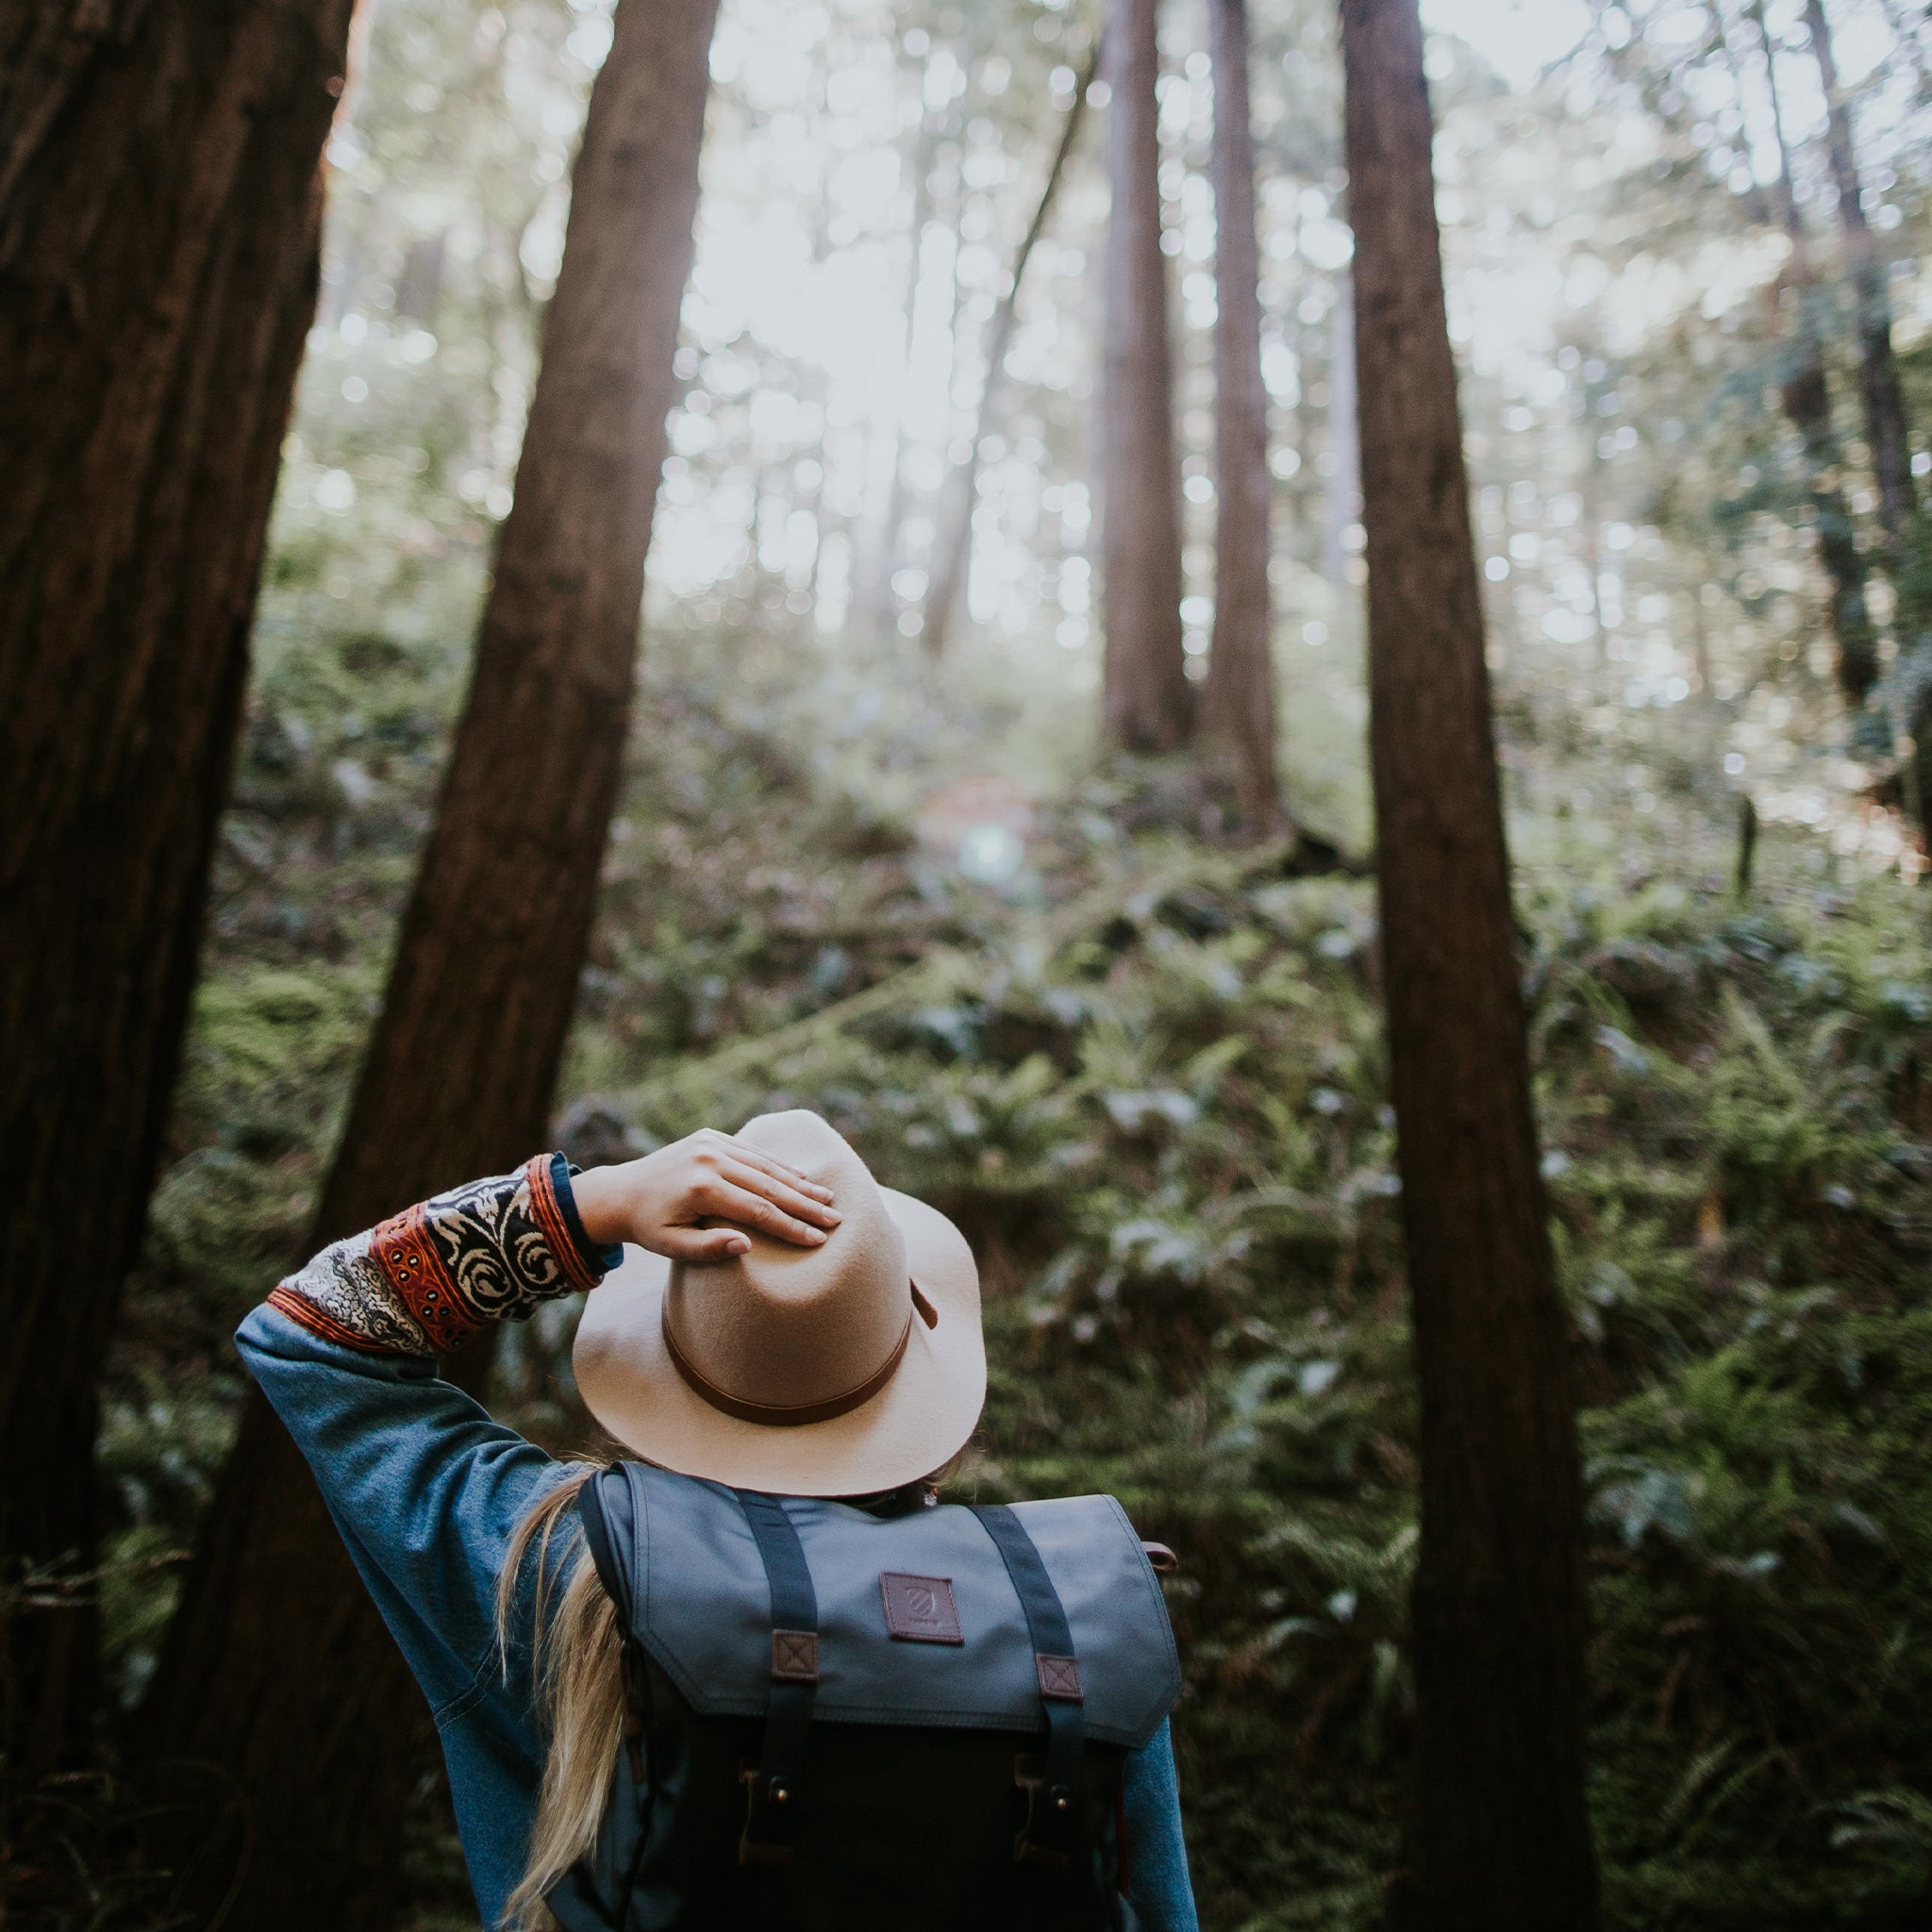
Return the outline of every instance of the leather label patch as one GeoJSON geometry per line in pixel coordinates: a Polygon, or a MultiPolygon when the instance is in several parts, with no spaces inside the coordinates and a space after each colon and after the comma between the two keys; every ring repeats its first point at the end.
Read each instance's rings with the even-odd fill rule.
{"type": "Polygon", "coordinates": [[[964,1642],[950,1579],[882,1572],[880,1581],[887,1624],[891,1636],[896,1640],[957,1645],[964,1642]]]}
{"type": "Polygon", "coordinates": [[[1036,1663],[1041,1694],[1044,1699],[1071,1702],[1082,1702],[1082,1690],[1076,1658],[1036,1654],[1036,1663]]]}
{"type": "Polygon", "coordinates": [[[818,1680],[818,1638],[815,1632],[774,1630],[772,1674],[774,1680],[812,1683],[818,1680]]]}

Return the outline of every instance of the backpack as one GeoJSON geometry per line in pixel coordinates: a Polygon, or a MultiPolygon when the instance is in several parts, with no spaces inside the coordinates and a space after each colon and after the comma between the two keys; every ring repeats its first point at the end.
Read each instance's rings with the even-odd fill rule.
{"type": "Polygon", "coordinates": [[[1126,1754],[1148,1743],[1180,1692],[1178,1660],[1155,1570],[1119,1503],[1107,1495],[973,1507],[941,1505],[885,1517],[845,1503],[770,1496],[623,1461],[586,1481],[578,1503],[588,1546],[623,1633],[625,1731],[594,1847],[545,1898],[565,1932],[865,1932],[875,1926],[920,1932],[1135,1932],[1123,1881],[1121,1775],[1126,1754]]]}

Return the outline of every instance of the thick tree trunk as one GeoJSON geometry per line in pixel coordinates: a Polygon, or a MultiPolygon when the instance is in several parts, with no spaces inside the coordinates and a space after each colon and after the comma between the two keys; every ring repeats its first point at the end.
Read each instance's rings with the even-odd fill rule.
{"type": "MultiPolygon", "coordinates": [[[[351,0],[0,0],[0,1168],[8,1176],[0,1252],[0,1587],[21,1573],[84,1573],[92,1549],[95,1379],[142,1233],[193,980],[210,853],[242,701],[252,608],[291,395],[316,295],[321,152],[342,79],[351,0]]],[[[92,1695],[94,1621],[84,1590],[51,1589],[7,1631],[4,1741],[11,1763],[45,1764],[73,1745],[92,1695]]]]}
{"type": "Polygon", "coordinates": [[[1745,8],[1763,52],[1780,171],[1773,186],[1773,201],[1792,248],[1780,287],[1790,291],[1794,307],[1789,346],[1789,364],[1779,387],[1783,406],[1803,444],[1806,491],[1813,510],[1821,562],[1830,586],[1829,612],[1837,678],[1848,709],[1860,710],[1877,676],[1876,637],[1867,606],[1867,575],[1849,506],[1839,480],[1843,458],[1835,428],[1824,352],[1826,293],[1821,287],[1793,188],[1773,43],[1764,16],[1763,0],[1755,0],[1745,8]]]}
{"type": "Polygon", "coordinates": [[[1820,0],[1806,0],[1807,27],[1828,107],[1827,152],[1842,230],[1849,274],[1857,304],[1861,388],[1881,524],[1895,570],[1917,508],[1904,401],[1892,343],[1889,274],[1865,215],[1848,108],[1838,77],[1828,23],[1820,0]]]}
{"type": "Polygon", "coordinates": [[[1113,741],[1131,752],[1162,753],[1179,749],[1191,737],[1194,696],[1186,677],[1180,616],[1181,541],[1172,416],[1172,378],[1166,267],[1161,248],[1158,122],[1158,0],[1108,0],[1103,66],[1109,84],[1108,155],[1112,203],[1108,235],[1102,443],[1104,725],[1113,741]]]}
{"type": "MultiPolygon", "coordinates": [[[[544,1146],[551,1101],[588,938],[632,694],[644,559],[664,450],[679,308],[689,269],[715,0],[622,0],[611,50],[591,94],[560,271],[509,516],[503,526],[468,699],[372,1044],[318,1217],[318,1241],[366,1225],[435,1190],[511,1165],[544,1146]]],[[[335,1932],[387,1926],[396,1905],[400,1820],[426,1716],[285,1438],[258,1398],[250,1407],[196,1557],[143,1724],[149,1756],[212,1765],[232,1781],[247,1857],[218,1843],[194,1891],[206,1903],[240,1883],[226,1932],[335,1932]]]]}
{"type": "Polygon", "coordinates": [[[1018,297],[1030,257],[1042,234],[1083,120],[1088,93],[1096,74],[1102,44],[1097,42],[1062,123],[1061,135],[1032,218],[1015,255],[1008,284],[988,328],[984,378],[971,450],[948,479],[929,587],[924,609],[923,637],[928,656],[942,656],[964,585],[971,553],[972,522],[982,447],[991,433],[1005,360],[1016,325],[1018,297]]]}
{"type": "Polygon", "coordinates": [[[1250,833],[1272,829],[1278,816],[1274,702],[1269,594],[1271,487],[1267,465],[1267,396],[1260,367],[1259,255],[1256,218],[1245,0],[1208,0],[1214,92],[1212,160],[1216,218],[1217,324],[1215,337],[1217,479],[1216,602],[1204,721],[1235,752],[1241,818],[1250,833]]]}
{"type": "Polygon", "coordinates": [[[1346,150],[1354,228],[1374,780],[1386,998],[1421,1409],[1422,1545],[1411,1610],[1417,1705],[1412,1791],[1389,1923],[1429,1932],[1590,1932],[1597,1891],[1584,1790],[1584,1607],[1578,1463],[1565,1317],[1556,1291],[1532,1107],[1481,616],[1434,205],[1431,133],[1417,0],[1342,0],[1346,150]]]}

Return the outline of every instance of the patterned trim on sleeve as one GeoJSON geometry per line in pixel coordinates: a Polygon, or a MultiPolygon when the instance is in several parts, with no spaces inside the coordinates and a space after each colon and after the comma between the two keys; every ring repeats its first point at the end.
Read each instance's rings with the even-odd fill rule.
{"type": "Polygon", "coordinates": [[[270,1303],[318,1335],[370,1353],[451,1354],[489,1321],[525,1318],[541,1302],[594,1286],[602,1277],[580,1254],[557,1194],[548,1155],[534,1158],[512,1174],[477,1181],[408,1208],[362,1236],[332,1245],[275,1289],[270,1303]]]}
{"type": "Polygon", "coordinates": [[[436,1197],[381,1224],[370,1238],[375,1261],[439,1353],[451,1353],[488,1321],[525,1318],[541,1302],[593,1286],[601,1276],[588,1270],[571,1240],[552,1185],[548,1156],[540,1156],[513,1174],[476,1182],[436,1197]]]}
{"type": "Polygon", "coordinates": [[[362,1234],[328,1246],[270,1293],[269,1303],[304,1327],[328,1341],[370,1353],[426,1355],[433,1352],[431,1341],[372,1254],[371,1236],[362,1234]]]}

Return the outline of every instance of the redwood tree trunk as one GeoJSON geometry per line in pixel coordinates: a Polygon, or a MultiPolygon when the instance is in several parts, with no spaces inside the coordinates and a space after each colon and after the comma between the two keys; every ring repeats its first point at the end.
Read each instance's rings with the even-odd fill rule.
{"type": "Polygon", "coordinates": [[[1162,253],[1158,179],[1157,0],[1108,0],[1103,66],[1109,84],[1108,151],[1111,201],[1107,255],[1105,356],[1102,434],[1104,684],[1104,724],[1110,737],[1129,751],[1163,754],[1183,746],[1191,732],[1194,695],[1186,679],[1181,621],[1181,541],[1172,418],[1172,377],[1165,258],[1162,253]]]}
{"type": "Polygon", "coordinates": [[[1482,627],[1434,205],[1429,112],[1417,0],[1342,0],[1346,155],[1353,216],[1374,782],[1385,986],[1421,1410],[1422,1547],[1411,1605],[1417,1701],[1412,1781],[1401,1868],[1390,1893],[1391,1926],[1441,1932],[1587,1932],[1596,1922],[1596,1886],[1584,1789],[1584,1606],[1578,1465],[1565,1316],[1557,1293],[1538,1158],[1482,627]]]}
{"type": "MultiPolygon", "coordinates": [[[[645,554],[663,455],[679,308],[689,274],[715,0],[622,0],[611,48],[590,102],[563,256],[510,511],[502,531],[467,701],[372,1044],[318,1216],[317,1241],[367,1225],[433,1191],[512,1165],[541,1148],[588,936],[626,732],[645,554]]],[[[237,1841],[212,1843],[195,1893],[205,1905],[241,1883],[225,1932],[341,1932],[391,1924],[398,1898],[400,1823],[426,1717],[291,1447],[257,1397],[220,1487],[142,1724],[150,1757],[216,1766],[240,1795],[237,1841]]]]}
{"type": "MultiPolygon", "coordinates": [[[[213,834],[226,787],[262,546],[294,378],[315,306],[322,148],[343,75],[349,0],[0,0],[0,1590],[24,1568],[77,1574],[91,1567],[96,1376],[142,1234],[193,981],[213,834]]],[[[84,1591],[52,1589],[7,1632],[4,1744],[10,1761],[45,1764],[74,1745],[92,1695],[94,1620],[84,1591]]]]}
{"type": "Polygon", "coordinates": [[[1078,80],[1035,212],[1016,252],[1008,288],[988,328],[984,378],[971,450],[949,477],[922,627],[925,650],[933,658],[942,655],[964,584],[971,552],[972,522],[982,447],[991,433],[1001,376],[1016,323],[1018,296],[1030,257],[1043,231],[1082,123],[1088,92],[1096,75],[1101,47],[1097,43],[1087,68],[1078,80]]]}
{"type": "Polygon", "coordinates": [[[1782,404],[1803,444],[1806,491],[1814,514],[1820,559],[1830,586],[1829,613],[1837,677],[1847,708],[1860,710],[1877,676],[1876,639],[1866,601],[1867,572],[1849,506],[1839,479],[1842,466],[1824,355],[1825,292],[1821,287],[1793,188],[1774,55],[1761,0],[1745,8],[1763,51],[1779,168],[1773,197],[1792,249],[1780,286],[1791,291],[1795,307],[1788,348],[1789,365],[1779,387],[1782,404]]]}
{"type": "Polygon", "coordinates": [[[1916,512],[1905,405],[1891,341],[1891,311],[1887,266],[1879,252],[1865,214],[1848,109],[1839,83],[1828,23],[1820,0],[1806,0],[1807,26],[1828,108],[1827,150],[1857,314],[1860,381],[1881,525],[1897,570],[1907,531],[1916,512]]]}
{"type": "Polygon", "coordinates": [[[1217,478],[1216,604],[1204,707],[1206,723],[1235,753],[1241,817],[1249,831],[1268,830],[1278,817],[1274,703],[1268,583],[1271,492],[1266,456],[1267,397],[1260,368],[1259,257],[1256,220],[1245,0],[1209,0],[1214,94],[1212,164],[1216,216],[1217,325],[1215,336],[1217,478]]]}

